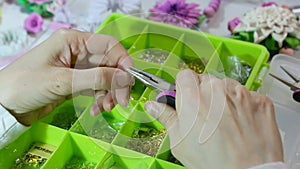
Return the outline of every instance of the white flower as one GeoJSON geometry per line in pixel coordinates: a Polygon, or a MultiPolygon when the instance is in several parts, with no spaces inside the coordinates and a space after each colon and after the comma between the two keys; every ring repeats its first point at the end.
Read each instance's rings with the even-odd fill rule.
{"type": "Polygon", "coordinates": [[[28,37],[26,30],[22,28],[14,28],[16,29],[12,29],[1,31],[0,34],[0,58],[9,56],[14,55],[21,51],[22,50],[30,43],[30,39],[28,37]]]}
{"type": "Polygon", "coordinates": [[[141,13],[141,1],[139,0],[92,0],[94,1],[90,1],[89,8],[89,12],[87,20],[88,24],[96,24],[97,26],[110,14],[114,12],[128,14],[136,14],[141,13]]]}
{"type": "Polygon", "coordinates": [[[278,42],[280,48],[285,38],[290,34],[300,39],[300,30],[299,23],[297,20],[297,16],[290,10],[286,8],[278,6],[272,5],[273,6],[259,7],[253,11],[246,13],[242,20],[241,24],[238,25],[234,30],[234,32],[238,32],[247,31],[247,32],[252,31],[254,32],[254,42],[259,43],[269,36],[270,34],[274,40],[278,42]]]}

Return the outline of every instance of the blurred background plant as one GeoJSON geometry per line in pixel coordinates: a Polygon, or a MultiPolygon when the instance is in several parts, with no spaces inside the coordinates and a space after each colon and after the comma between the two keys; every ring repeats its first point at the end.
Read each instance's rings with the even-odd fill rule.
{"type": "Polygon", "coordinates": [[[34,12],[40,14],[43,18],[52,17],[53,15],[53,13],[49,12],[47,9],[47,5],[53,3],[53,0],[18,0],[18,3],[23,6],[24,6],[26,12],[30,13],[34,12]]]}
{"type": "Polygon", "coordinates": [[[158,1],[154,7],[149,10],[150,13],[148,17],[149,19],[154,21],[161,22],[174,25],[185,28],[198,29],[200,29],[199,28],[201,24],[205,19],[213,17],[218,10],[221,2],[221,0],[212,0],[210,1],[208,6],[203,10],[199,9],[200,4],[191,2],[186,2],[186,0],[164,0],[162,1],[158,1]]]}

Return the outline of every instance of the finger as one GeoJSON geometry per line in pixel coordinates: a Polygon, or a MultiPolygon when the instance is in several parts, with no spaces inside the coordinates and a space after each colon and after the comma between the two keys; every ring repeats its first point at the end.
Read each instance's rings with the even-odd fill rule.
{"type": "Polygon", "coordinates": [[[93,116],[96,116],[97,115],[104,110],[103,105],[103,101],[105,97],[107,92],[105,91],[97,91],[95,94],[95,98],[96,98],[95,102],[92,106],[90,110],[90,114],[93,116]]]}
{"type": "Polygon", "coordinates": [[[107,95],[104,97],[103,102],[103,106],[104,110],[108,112],[111,111],[111,110],[114,106],[113,98],[112,97],[112,93],[109,91],[107,95]]]}
{"type": "Polygon", "coordinates": [[[237,108],[235,106],[234,99],[236,99],[236,86],[241,85],[238,81],[232,79],[226,78],[224,79],[223,80],[225,85],[226,85],[225,89],[226,95],[226,99],[227,105],[229,109],[229,111],[224,111],[227,113],[231,113],[230,116],[231,117],[235,119],[236,121],[237,115],[237,108]]]}
{"type": "Polygon", "coordinates": [[[124,107],[127,107],[128,106],[129,98],[130,94],[129,96],[130,88],[128,87],[124,87],[126,88],[116,89],[115,88],[114,95],[115,100],[116,98],[117,103],[124,107]]]}
{"type": "Polygon", "coordinates": [[[155,118],[166,127],[167,130],[170,130],[173,125],[178,121],[178,117],[176,111],[171,107],[165,104],[152,101],[148,101],[150,102],[146,102],[144,106],[146,110],[147,111],[155,118]]]}
{"type": "Polygon", "coordinates": [[[199,110],[199,107],[198,107],[200,100],[199,101],[200,96],[199,91],[199,85],[200,83],[198,75],[193,71],[188,69],[181,71],[177,74],[176,81],[176,107],[179,117],[183,113],[182,117],[183,116],[187,116],[188,118],[191,113],[193,114],[199,110]],[[192,106],[189,105],[194,105],[192,106]]]}
{"type": "Polygon", "coordinates": [[[95,68],[80,70],[75,69],[71,70],[73,73],[73,93],[75,93],[89,89],[94,90],[102,90],[115,89],[129,87],[131,83],[131,78],[132,78],[128,73],[123,71],[119,69],[106,67],[99,67],[95,68]]]}
{"type": "Polygon", "coordinates": [[[227,92],[230,96],[234,96],[234,97],[236,96],[236,92],[235,87],[241,85],[239,82],[233,79],[228,78],[224,78],[226,79],[223,79],[224,83],[226,86],[225,91],[226,89],[226,94],[227,92]]]}
{"type": "Polygon", "coordinates": [[[241,134],[251,133],[255,132],[256,125],[255,124],[255,118],[254,114],[255,110],[258,105],[254,101],[254,99],[252,95],[248,89],[241,85],[237,85],[236,87],[235,85],[235,92],[236,92],[235,96],[231,97],[236,111],[233,111],[229,112],[235,121],[237,129],[239,130],[241,134]],[[235,114],[232,113],[235,112],[235,114]]]}
{"type": "MultiPolygon", "coordinates": [[[[104,55],[107,59],[103,60],[105,65],[110,66],[115,66],[124,70],[130,66],[134,65],[133,64],[132,60],[129,56],[126,50],[118,41],[118,40],[111,36],[99,34],[94,34],[88,38],[86,45],[88,52],[92,54],[104,54],[104,55]]],[[[100,60],[94,60],[97,62],[100,60]]],[[[94,63],[97,64],[99,63],[94,63]]]]}
{"type": "Polygon", "coordinates": [[[133,61],[131,57],[124,56],[120,58],[118,64],[118,68],[119,68],[126,71],[127,70],[132,66],[133,66],[133,61]]]}
{"type": "Polygon", "coordinates": [[[255,105],[255,103],[254,103],[251,95],[248,89],[245,87],[241,85],[237,85],[235,88],[236,92],[236,96],[234,100],[233,100],[235,105],[237,109],[238,116],[242,117],[245,116],[253,114],[249,112],[253,112],[253,105],[255,105]]]}
{"type": "MultiPolygon", "coordinates": [[[[99,64],[112,67],[117,67],[124,70],[133,64],[132,60],[129,56],[126,50],[118,41],[118,40],[111,36],[86,32],[81,32],[76,30],[64,29],[60,29],[54,33],[46,42],[42,44],[46,50],[50,50],[48,46],[54,46],[54,48],[51,48],[51,53],[56,52],[56,56],[65,56],[58,59],[62,62],[56,63],[54,64],[64,63],[60,66],[64,66],[70,67],[72,66],[89,68],[101,65],[99,64]]],[[[43,51],[39,51],[40,54],[43,51]]]]}

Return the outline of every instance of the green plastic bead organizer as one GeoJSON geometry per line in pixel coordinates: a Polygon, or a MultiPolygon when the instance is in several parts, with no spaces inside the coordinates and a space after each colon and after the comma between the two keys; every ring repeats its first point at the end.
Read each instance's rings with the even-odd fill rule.
{"type": "MultiPolygon", "coordinates": [[[[145,142],[131,142],[133,136],[142,133],[139,137],[145,138],[150,133],[164,132],[164,127],[143,109],[144,102],[148,100],[154,100],[157,92],[137,80],[131,92],[131,99],[128,107],[124,108],[118,105],[110,112],[105,112],[95,117],[90,116],[89,110],[95,98],[84,96],[78,96],[61,104],[50,114],[36,123],[15,141],[0,151],[0,169],[8,169],[18,163],[20,158],[29,151],[32,145],[39,143],[50,145],[56,149],[40,168],[45,169],[58,169],[74,167],[89,168],[156,169],[179,169],[184,167],[175,163],[176,159],[170,154],[168,136],[164,135],[147,146],[145,142]],[[149,147],[154,149],[149,151],[149,147]]],[[[263,47],[258,45],[216,36],[191,30],[138,18],[119,14],[112,14],[104,21],[96,32],[113,36],[117,38],[128,51],[132,58],[136,67],[164,78],[173,84],[177,73],[182,69],[182,63],[191,59],[200,58],[202,62],[198,71],[209,72],[221,72],[228,69],[221,64],[227,57],[235,55],[250,64],[253,69],[244,86],[255,91],[261,84],[263,69],[268,68],[267,60],[269,56],[267,50],[263,47]],[[141,53],[147,54],[144,49],[158,49],[164,51],[166,59],[162,61],[158,59],[153,62],[142,60],[147,57],[139,57],[141,53]]]]}

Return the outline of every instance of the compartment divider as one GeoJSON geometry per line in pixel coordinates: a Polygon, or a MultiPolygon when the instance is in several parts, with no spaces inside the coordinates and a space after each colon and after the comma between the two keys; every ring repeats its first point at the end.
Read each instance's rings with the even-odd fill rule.
{"type": "Polygon", "coordinates": [[[223,42],[220,42],[218,46],[217,46],[215,51],[209,60],[206,66],[205,67],[204,73],[209,73],[216,74],[216,71],[224,71],[223,70],[223,67],[220,65],[222,64],[220,56],[222,50],[223,44],[223,42]],[[219,67],[221,66],[222,67],[221,68],[219,67]],[[222,69],[222,70],[219,70],[221,69],[222,69]]]}
{"type": "Polygon", "coordinates": [[[89,111],[86,111],[73,126],[70,131],[73,132],[85,135],[110,143],[112,143],[115,138],[116,138],[118,134],[122,129],[130,115],[131,111],[133,110],[137,103],[133,100],[132,99],[129,103],[128,107],[125,108],[120,106],[121,105],[117,105],[110,111],[112,112],[103,112],[95,116],[90,115],[89,111]],[[115,136],[114,133],[109,134],[109,132],[115,132],[115,136]]]}
{"type": "Polygon", "coordinates": [[[117,168],[130,169],[134,168],[137,169],[149,169],[152,164],[154,163],[155,159],[155,158],[142,154],[138,152],[127,149],[124,148],[119,146],[114,145],[113,144],[112,149],[110,156],[104,160],[101,161],[101,165],[99,165],[99,167],[103,167],[104,164],[109,160],[110,160],[114,161],[117,166],[117,168]]]}
{"type": "Polygon", "coordinates": [[[103,158],[100,160],[94,169],[102,169],[103,165],[104,164],[106,160],[110,158],[112,154],[111,151],[107,151],[103,158]]]}
{"type": "Polygon", "coordinates": [[[56,150],[52,155],[47,161],[42,168],[43,169],[50,169],[54,167],[57,168],[62,168],[66,161],[64,160],[67,160],[71,158],[71,153],[66,150],[66,146],[65,144],[66,140],[69,141],[70,137],[69,133],[68,131],[66,135],[64,135],[63,140],[59,145],[56,150]],[[64,153],[64,158],[60,158],[62,157],[58,154],[63,154],[61,153],[66,152],[68,153],[64,153]]]}
{"type": "MultiPolygon", "coordinates": [[[[164,128],[160,123],[144,110],[143,105],[144,104],[139,103],[136,108],[131,114],[131,116],[124,126],[124,127],[114,141],[113,144],[121,147],[125,147],[133,151],[146,152],[151,151],[149,150],[138,150],[136,149],[140,147],[135,144],[140,144],[144,143],[145,139],[149,138],[151,141],[154,138],[150,138],[150,135],[148,135],[151,129],[157,132],[158,132],[165,129],[164,128]],[[137,129],[139,130],[139,133],[135,133],[139,135],[140,136],[142,136],[140,132],[140,131],[145,132],[146,132],[145,138],[143,137],[132,137],[134,133],[137,129]],[[131,146],[133,146],[133,149],[131,149],[131,146]]],[[[153,141],[149,142],[149,148],[152,148],[152,142],[153,141]]],[[[140,148],[144,148],[142,144],[140,148]]],[[[152,150],[150,154],[153,154],[152,150]]],[[[157,155],[155,153],[153,156],[157,155]]],[[[158,150],[158,148],[154,150],[158,150]]]]}
{"type": "Polygon", "coordinates": [[[43,168],[43,169],[62,168],[67,165],[72,158],[77,158],[84,161],[81,162],[93,163],[96,167],[98,164],[106,155],[111,149],[111,145],[102,141],[91,138],[87,136],[76,133],[69,132],[65,137],[64,140],[53,155],[51,159],[49,159],[43,168]]]}
{"type": "MultiPolygon", "coordinates": [[[[133,128],[132,124],[128,124],[131,122],[127,119],[125,122],[125,123],[121,128],[119,132],[117,134],[113,140],[111,144],[116,145],[123,145],[124,142],[121,140],[126,139],[126,137],[129,137],[130,133],[132,133],[134,128],[133,128]]],[[[139,105],[137,104],[136,104],[133,109],[129,114],[129,120],[130,118],[130,117],[132,113],[136,108],[139,105]]]]}
{"type": "Polygon", "coordinates": [[[180,169],[185,169],[185,167],[177,164],[166,161],[164,161],[160,159],[155,159],[155,161],[156,162],[152,163],[152,165],[150,169],[175,169],[173,168],[180,169]]]}
{"type": "Polygon", "coordinates": [[[155,157],[163,160],[167,160],[170,156],[171,152],[170,147],[170,143],[168,134],[167,133],[161,144],[159,148],[158,152],[155,157]]]}
{"type": "Polygon", "coordinates": [[[143,44],[141,43],[139,42],[144,41],[145,43],[143,43],[144,45],[146,43],[147,35],[146,34],[148,31],[149,25],[146,25],[143,30],[138,37],[131,46],[128,50],[129,55],[130,54],[133,53],[136,48],[140,48],[140,44],[141,46],[143,44]]]}
{"type": "MultiPolygon", "coordinates": [[[[63,140],[66,136],[68,132],[68,131],[43,123],[39,122],[36,122],[24,133],[18,139],[14,141],[14,144],[12,144],[0,151],[0,168],[10,168],[15,164],[15,160],[20,157],[25,155],[29,150],[33,144],[38,143],[46,144],[51,147],[54,146],[55,148],[54,152],[48,152],[44,153],[50,155],[45,164],[42,165],[41,168],[46,166],[48,162],[54,155],[63,141],[63,140]]],[[[51,150],[52,151],[52,148],[50,148],[51,150]]]]}
{"type": "Polygon", "coordinates": [[[182,53],[183,45],[182,41],[183,41],[185,35],[183,32],[182,35],[181,35],[171,51],[168,57],[167,58],[165,63],[164,66],[174,67],[175,69],[175,66],[173,65],[178,65],[181,59],[180,56],[182,53]]]}

